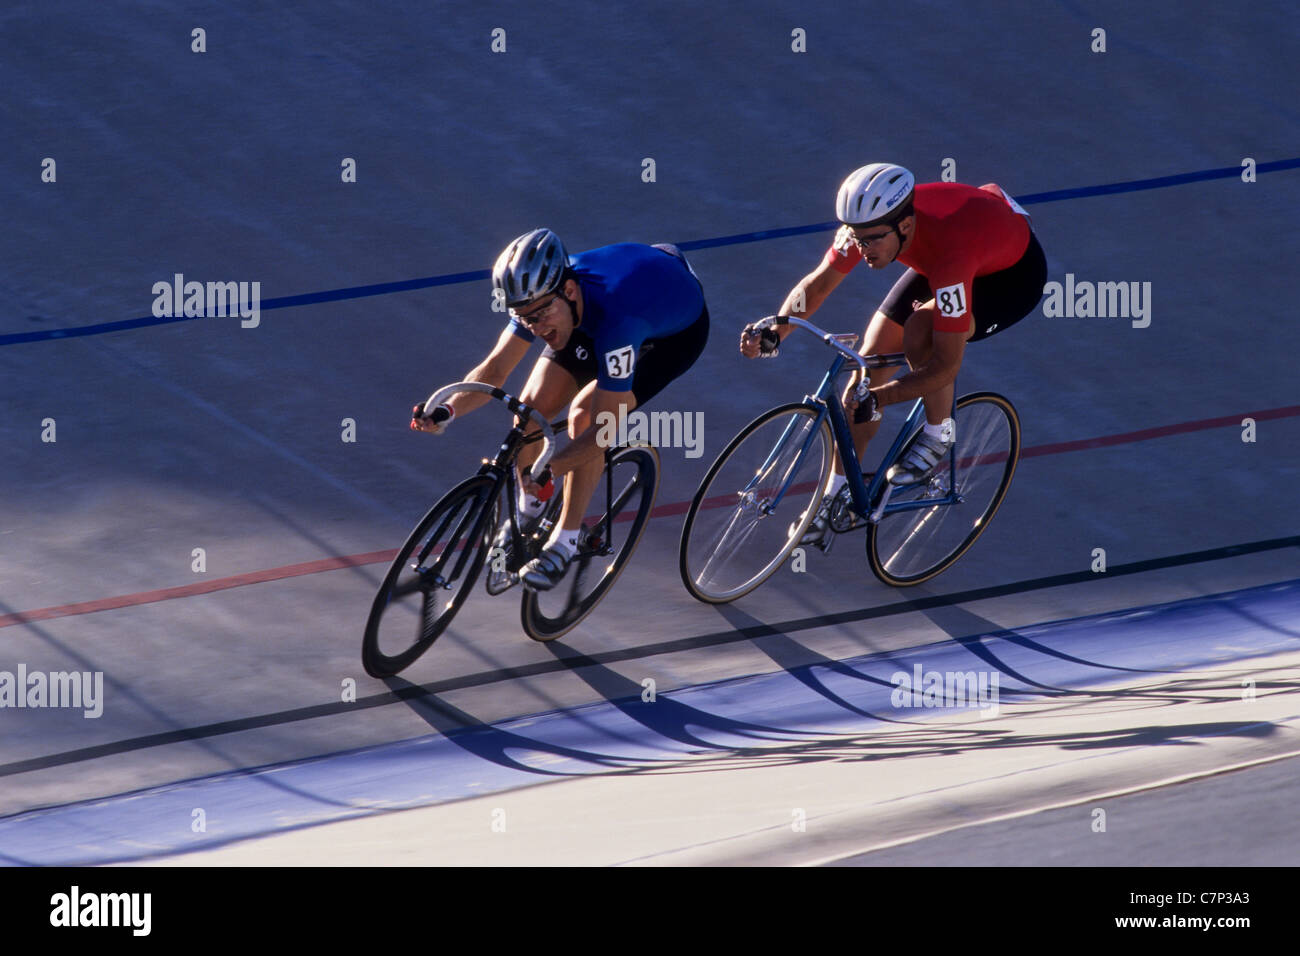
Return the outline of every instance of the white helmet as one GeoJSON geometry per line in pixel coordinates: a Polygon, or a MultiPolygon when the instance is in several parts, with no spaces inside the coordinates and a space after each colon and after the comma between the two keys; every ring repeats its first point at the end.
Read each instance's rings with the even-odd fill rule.
{"type": "Polygon", "coordinates": [[[906,207],[911,199],[916,181],[909,171],[897,165],[877,163],[858,168],[845,179],[838,192],[836,203],[837,218],[849,226],[860,226],[880,221],[894,222],[889,215],[906,207]]]}
{"type": "Polygon", "coordinates": [[[563,280],[568,264],[567,254],[559,238],[548,228],[538,228],[513,240],[498,257],[492,271],[493,287],[502,290],[508,307],[525,305],[557,289],[563,280]]]}

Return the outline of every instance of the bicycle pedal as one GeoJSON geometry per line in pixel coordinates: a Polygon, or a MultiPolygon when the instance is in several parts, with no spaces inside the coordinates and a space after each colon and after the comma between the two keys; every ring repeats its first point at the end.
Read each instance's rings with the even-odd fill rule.
{"type": "Polygon", "coordinates": [[[852,509],[851,493],[847,485],[837,493],[830,506],[827,521],[829,529],[836,533],[843,533],[854,529],[858,523],[858,518],[852,509]]]}

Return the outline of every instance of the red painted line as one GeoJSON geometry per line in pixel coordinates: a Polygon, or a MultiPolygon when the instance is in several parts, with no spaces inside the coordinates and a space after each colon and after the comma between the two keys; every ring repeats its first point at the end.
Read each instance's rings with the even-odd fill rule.
{"type": "Polygon", "coordinates": [[[199,595],[236,587],[333,570],[383,562],[391,562],[397,553],[397,548],[385,551],[324,559],[199,582],[194,584],[14,613],[0,616],[0,627],[90,613],[199,595]]]}
{"type": "Polygon", "coordinates": [[[1300,404],[1268,410],[1200,420],[1083,440],[1040,445],[1022,449],[1021,458],[1098,448],[1137,442],[1174,435],[1229,426],[1241,427],[1243,419],[1250,418],[1256,421],[1281,419],[1300,415],[1300,404]]]}
{"type": "MultiPolygon", "coordinates": [[[[238,587],[345,568],[392,562],[398,549],[362,554],[329,558],[252,572],[175,587],[0,615],[0,628],[16,625],[195,596],[238,587]]],[[[1088,439],[1031,446],[1021,450],[1021,458],[1027,458],[1114,446],[1223,427],[1240,427],[1243,419],[1251,418],[1258,422],[1300,416],[1300,404],[1268,410],[1199,420],[1088,439]]],[[[677,502],[656,507],[651,514],[659,518],[684,514],[689,510],[690,502],[677,502]]],[[[718,507],[729,501],[729,496],[721,496],[705,502],[705,507],[718,507]]]]}

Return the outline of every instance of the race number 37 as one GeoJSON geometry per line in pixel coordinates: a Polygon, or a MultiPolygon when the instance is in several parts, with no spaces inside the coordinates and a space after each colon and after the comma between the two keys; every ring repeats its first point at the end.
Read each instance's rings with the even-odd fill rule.
{"type": "Polygon", "coordinates": [[[634,351],[631,345],[605,353],[604,357],[609,377],[615,379],[622,379],[631,376],[634,363],[634,351]]]}
{"type": "Polygon", "coordinates": [[[937,307],[943,315],[953,317],[959,317],[967,313],[967,305],[964,295],[964,288],[962,284],[954,284],[937,290],[935,297],[937,307]]]}

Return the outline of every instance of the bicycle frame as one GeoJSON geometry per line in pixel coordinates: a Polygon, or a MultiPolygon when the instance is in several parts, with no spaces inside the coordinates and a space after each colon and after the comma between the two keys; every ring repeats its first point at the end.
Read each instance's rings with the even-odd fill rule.
{"type": "MultiPolygon", "coordinates": [[[[514,468],[509,466],[516,460],[517,452],[511,443],[515,442],[519,447],[542,439],[540,432],[525,436],[518,426],[508,436],[494,462],[484,464],[479,474],[496,472],[504,474],[513,538],[517,547],[521,536],[518,529],[517,482],[514,468]]],[[[594,555],[605,556],[613,552],[613,525],[611,517],[614,503],[612,470],[605,468],[606,506],[601,523],[589,530],[592,535],[599,528],[604,527],[604,533],[599,538],[602,546],[592,551],[594,555]]],[[[608,465],[616,448],[607,448],[604,452],[604,462],[608,465]]],[[[567,420],[560,420],[551,424],[553,429],[560,430],[566,426],[567,420]]],[[[550,525],[538,529],[544,531],[550,531],[550,525]]]]}
{"type": "MultiPolygon", "coordinates": [[[[519,529],[517,487],[514,464],[522,445],[539,440],[544,442],[543,450],[530,469],[540,475],[554,453],[554,437],[557,429],[562,429],[568,423],[564,420],[554,423],[547,422],[531,408],[500,388],[477,382],[459,382],[441,388],[426,400],[425,413],[430,414],[443,400],[461,392],[484,392],[504,404],[521,419],[506,436],[492,461],[485,460],[478,474],[497,476],[499,485],[504,482],[512,540],[517,553],[522,537],[519,529]],[[541,431],[531,435],[526,434],[525,428],[531,419],[541,424],[541,431]]],[[[612,553],[613,523],[610,517],[613,509],[612,473],[606,468],[606,505],[601,547],[592,552],[603,556],[612,553]]],[[[605,449],[604,457],[607,466],[614,449],[605,449]]]]}
{"type": "MultiPolygon", "coordinates": [[[[844,468],[854,512],[871,523],[877,523],[887,514],[942,504],[955,504],[962,500],[952,489],[956,487],[956,446],[949,452],[951,473],[954,477],[947,495],[894,502],[889,501],[893,488],[885,478],[887,467],[896,460],[907,439],[920,423],[924,414],[924,400],[916,401],[869,484],[865,482],[844,406],[840,400],[836,383],[847,362],[854,361],[865,375],[867,369],[900,366],[907,362],[902,352],[864,357],[844,345],[840,338],[796,317],[780,317],[780,324],[792,324],[814,333],[838,352],[815,393],[805,396],[803,402],[817,417],[795,461],[776,494],[764,508],[765,513],[772,514],[787,492],[823,421],[829,418],[837,453],[844,468]],[[873,511],[871,502],[879,500],[873,511]]],[[[753,489],[776,455],[789,439],[795,424],[793,420],[746,491],[753,489]]]]}

